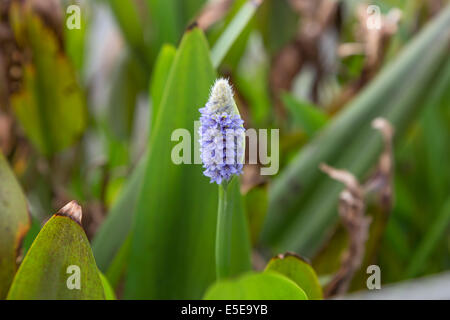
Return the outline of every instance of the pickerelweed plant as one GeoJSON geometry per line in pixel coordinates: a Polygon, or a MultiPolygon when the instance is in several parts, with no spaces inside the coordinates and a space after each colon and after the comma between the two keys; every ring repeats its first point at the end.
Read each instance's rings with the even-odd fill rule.
{"type": "Polygon", "coordinates": [[[226,79],[221,78],[216,81],[211,90],[211,93],[208,101],[204,107],[200,109],[201,114],[199,132],[201,157],[205,170],[203,174],[211,179],[211,183],[216,182],[219,186],[219,201],[216,240],[216,270],[218,279],[226,277],[230,274],[230,262],[231,240],[232,217],[233,213],[227,197],[227,186],[233,177],[242,173],[245,152],[245,131],[242,120],[235,102],[233,98],[233,92],[231,87],[226,79]]]}

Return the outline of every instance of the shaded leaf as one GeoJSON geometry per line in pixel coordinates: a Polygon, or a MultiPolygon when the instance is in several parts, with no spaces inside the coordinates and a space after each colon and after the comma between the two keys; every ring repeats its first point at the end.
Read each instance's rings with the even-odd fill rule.
{"type": "Polygon", "coordinates": [[[303,130],[308,136],[312,136],[318,131],[324,127],[328,120],[327,115],[315,106],[305,102],[296,100],[293,96],[287,93],[282,94],[282,99],[286,107],[290,112],[292,114],[295,125],[303,130]]]}
{"type": "Polygon", "coordinates": [[[22,249],[22,255],[25,256],[35,238],[36,238],[41,229],[41,224],[36,218],[32,216],[30,220],[31,220],[30,227],[26,235],[23,240],[22,249]]]}
{"type": "Polygon", "coordinates": [[[13,174],[1,152],[0,153],[0,244],[0,300],[5,298],[12,281],[17,268],[16,261],[22,241],[28,231],[30,224],[30,219],[27,208],[27,202],[19,184],[13,174]]]}

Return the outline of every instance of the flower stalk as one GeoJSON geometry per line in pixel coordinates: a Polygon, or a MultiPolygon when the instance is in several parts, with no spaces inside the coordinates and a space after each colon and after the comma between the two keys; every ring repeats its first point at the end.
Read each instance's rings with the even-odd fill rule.
{"type": "Polygon", "coordinates": [[[227,189],[228,183],[224,182],[219,185],[219,199],[218,214],[216,234],[216,271],[217,279],[222,279],[230,276],[231,248],[232,221],[233,215],[228,197],[227,189]]]}

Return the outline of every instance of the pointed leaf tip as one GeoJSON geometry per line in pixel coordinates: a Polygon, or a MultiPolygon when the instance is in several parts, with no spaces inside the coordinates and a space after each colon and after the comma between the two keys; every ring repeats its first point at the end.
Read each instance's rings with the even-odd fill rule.
{"type": "Polygon", "coordinates": [[[74,200],[68,203],[57,212],[56,215],[66,216],[70,218],[76,222],[81,225],[82,215],[82,209],[80,205],[74,200]]]}

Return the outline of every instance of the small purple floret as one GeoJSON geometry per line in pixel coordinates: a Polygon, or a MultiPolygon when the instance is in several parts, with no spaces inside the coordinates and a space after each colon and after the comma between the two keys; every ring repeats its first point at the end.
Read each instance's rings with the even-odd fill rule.
{"type": "Polygon", "coordinates": [[[201,113],[200,122],[201,124],[199,130],[201,153],[201,158],[205,169],[203,174],[211,179],[211,183],[215,182],[220,185],[224,181],[228,181],[235,175],[241,175],[243,167],[244,140],[245,130],[243,126],[243,121],[239,115],[234,115],[224,112],[211,112],[207,102],[206,107],[198,109],[201,113]]]}

